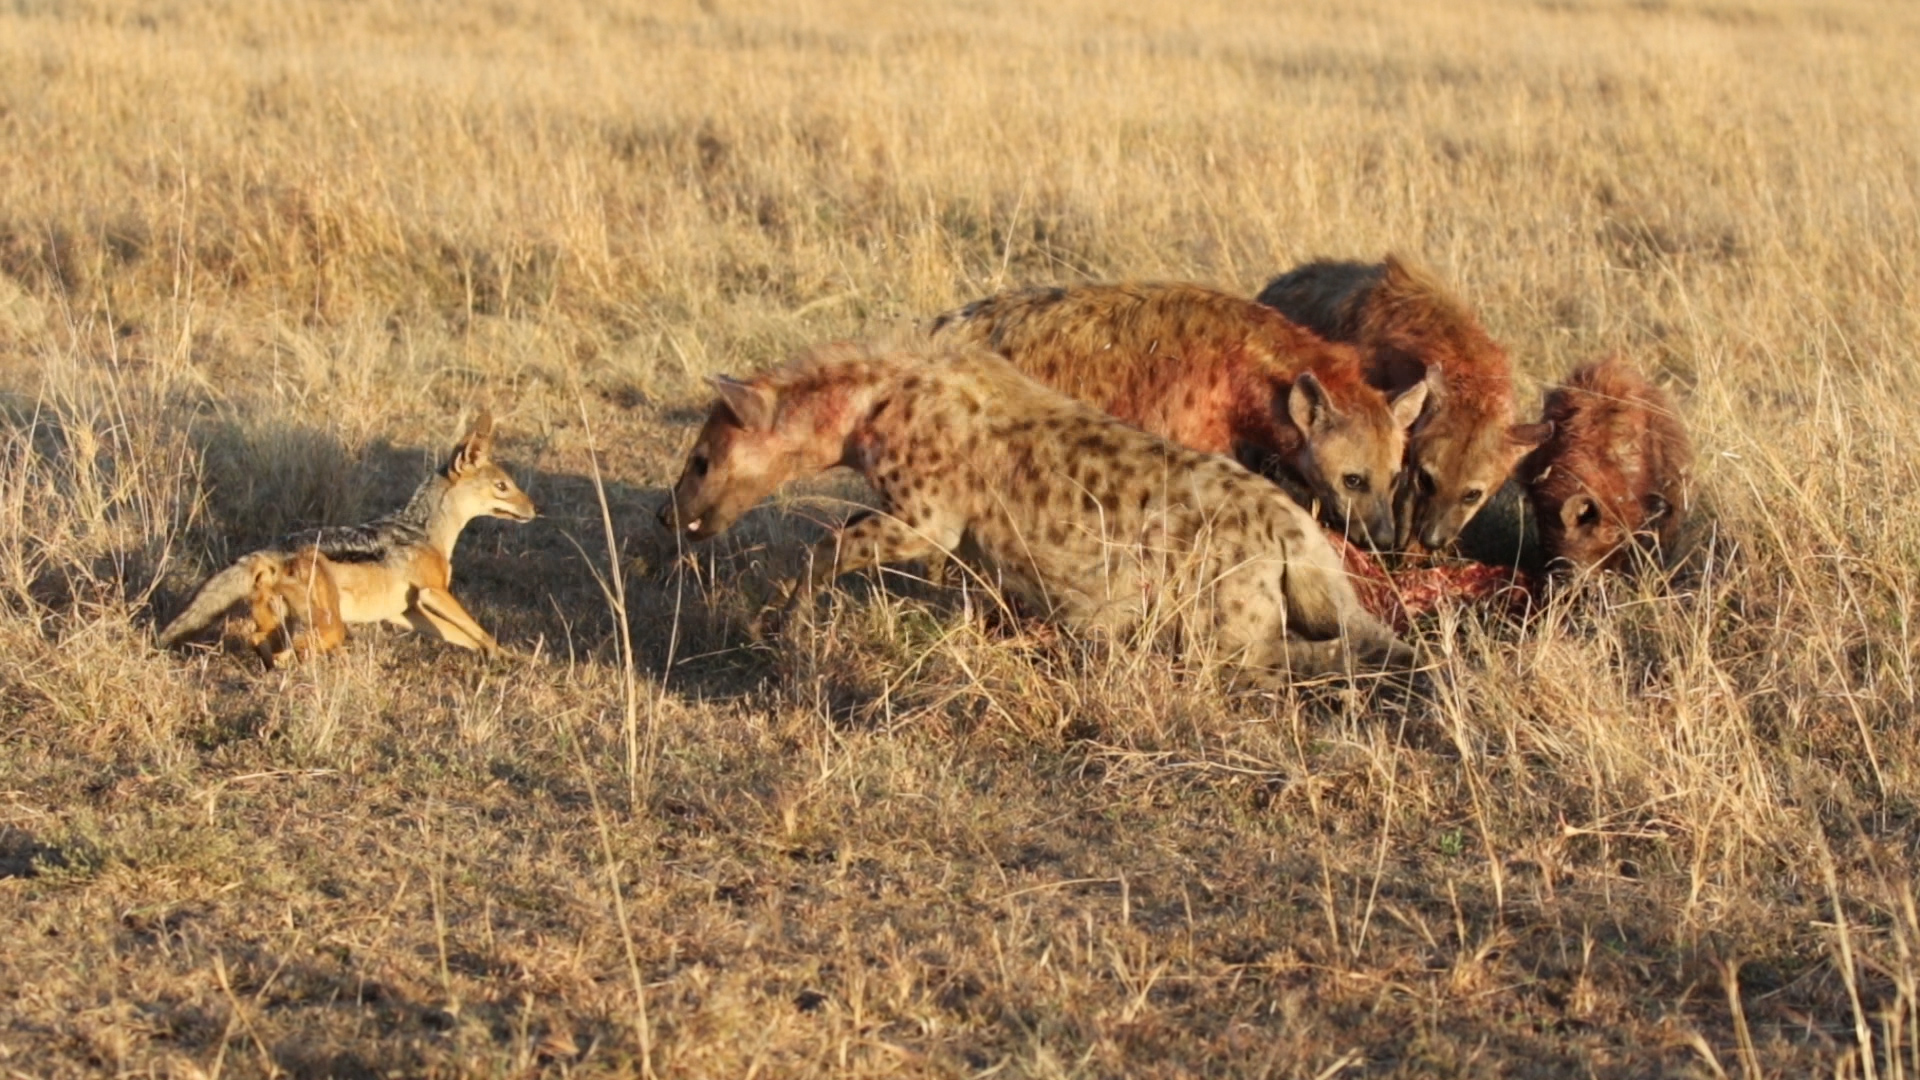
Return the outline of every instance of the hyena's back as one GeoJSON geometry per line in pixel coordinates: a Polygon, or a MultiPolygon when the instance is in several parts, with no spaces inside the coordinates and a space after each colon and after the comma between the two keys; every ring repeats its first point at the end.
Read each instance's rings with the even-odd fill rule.
{"type": "Polygon", "coordinates": [[[975,350],[945,351],[913,392],[896,393],[873,412],[871,443],[884,453],[869,471],[896,514],[950,536],[957,532],[1020,592],[1069,625],[1105,634],[1126,634],[1146,622],[1158,629],[1204,629],[1223,650],[1253,667],[1316,673],[1342,666],[1343,650],[1405,664],[1412,653],[1360,607],[1341,561],[1309,514],[1267,482],[1231,461],[1159,439],[1027,379],[998,356],[975,350]]]}
{"type": "Polygon", "coordinates": [[[1369,293],[1380,281],[1384,272],[1382,264],[1323,259],[1304,264],[1270,281],[1257,297],[1257,302],[1270,307],[1328,340],[1355,341],[1360,335],[1365,301],[1369,293]]]}
{"type": "Polygon", "coordinates": [[[1144,283],[1020,289],[986,298],[934,319],[930,331],[937,342],[978,345],[1006,357],[1022,372],[1052,388],[1179,444],[1212,453],[1229,453],[1238,442],[1276,453],[1291,450],[1300,436],[1275,417],[1271,378],[1287,381],[1302,370],[1352,367],[1357,374],[1358,362],[1270,308],[1218,290],[1186,284],[1144,283]]]}

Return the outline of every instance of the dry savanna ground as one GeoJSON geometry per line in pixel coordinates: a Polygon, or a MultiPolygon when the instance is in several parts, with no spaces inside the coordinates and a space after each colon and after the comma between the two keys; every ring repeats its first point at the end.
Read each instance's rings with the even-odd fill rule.
{"type": "Polygon", "coordinates": [[[1444,0],[1438,3],[960,3],[311,2],[21,0],[0,8],[0,1066],[6,1076],[1565,1076],[1920,1077],[1920,739],[1915,730],[1920,558],[1920,11],[1897,0],[1444,0]],[[1517,358],[1525,410],[1571,364],[1623,349],[1673,389],[1699,445],[1697,530],[1683,573],[1568,592],[1524,623],[1469,610],[1418,628],[1437,667],[1428,693],[1246,692],[1153,648],[1092,653],[905,578],[852,577],[789,637],[753,645],[742,629],[772,575],[858,491],[817,485],[758,512],[712,548],[678,553],[650,516],[705,406],[702,378],[1023,283],[1188,278],[1244,291],[1311,255],[1373,256],[1415,253],[1457,284],[1517,358]],[[209,649],[157,652],[152,633],[204,573],[295,525],[362,520],[400,500],[484,403],[503,425],[499,452],[545,511],[535,524],[479,523],[459,551],[457,591],[512,650],[498,663],[375,629],[324,661],[272,673],[209,649]]]}

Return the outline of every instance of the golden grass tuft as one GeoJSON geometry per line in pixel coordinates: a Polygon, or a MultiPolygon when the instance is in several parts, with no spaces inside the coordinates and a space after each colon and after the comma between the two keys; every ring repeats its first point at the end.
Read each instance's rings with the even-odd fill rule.
{"type": "Polygon", "coordinates": [[[18,2],[0,13],[0,910],[0,1070],[12,1075],[1310,1076],[1472,1074],[1920,1077],[1920,919],[1916,919],[1920,566],[1920,195],[1920,15],[1888,0],[1235,5],[747,3],[244,4],[18,2]],[[1091,652],[893,574],[848,581],[788,638],[756,646],[743,632],[776,578],[857,493],[841,484],[791,494],[709,547],[682,552],[651,515],[705,406],[702,379],[1021,284],[1113,278],[1194,279],[1246,292],[1309,256],[1375,257],[1392,248],[1431,262],[1514,351],[1525,399],[1579,362],[1621,350],[1673,389],[1699,448],[1696,558],[1671,582],[1595,582],[1520,626],[1467,611],[1421,628],[1441,667],[1429,701],[1333,691],[1246,695],[1155,651],[1091,652]],[[327,661],[266,676],[231,656],[153,651],[151,633],[210,569],[293,526],[364,519],[402,500],[483,403],[542,521],[474,527],[457,554],[460,595],[515,653],[497,665],[374,629],[327,661]],[[631,650],[594,575],[621,569],[631,650]]]}

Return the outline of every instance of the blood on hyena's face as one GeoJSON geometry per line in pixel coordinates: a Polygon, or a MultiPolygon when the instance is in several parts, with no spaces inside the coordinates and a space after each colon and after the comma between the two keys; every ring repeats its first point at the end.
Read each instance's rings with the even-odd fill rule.
{"type": "Polygon", "coordinates": [[[1444,422],[1425,426],[1413,436],[1412,464],[1404,481],[1409,497],[1402,513],[1402,533],[1429,549],[1440,549],[1452,542],[1501,486],[1519,459],[1553,433],[1551,424],[1482,425],[1459,435],[1446,430],[1450,425],[1444,422]]]}
{"type": "Polygon", "coordinates": [[[697,540],[717,535],[791,476],[797,454],[776,424],[777,399],[769,388],[727,380],[715,381],[721,393],[688,456],[681,475],[660,511],[660,522],[697,540]]]}

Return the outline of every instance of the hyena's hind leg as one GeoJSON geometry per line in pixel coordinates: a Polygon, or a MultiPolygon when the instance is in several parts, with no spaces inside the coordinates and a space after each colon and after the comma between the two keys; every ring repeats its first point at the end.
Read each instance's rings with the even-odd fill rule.
{"type": "Polygon", "coordinates": [[[1413,648],[1395,637],[1382,625],[1378,634],[1365,630],[1338,637],[1314,640],[1286,634],[1259,644],[1248,652],[1247,663],[1261,680],[1277,685],[1331,675],[1350,676],[1372,672],[1403,672],[1417,663],[1417,654],[1413,648]]]}
{"type": "Polygon", "coordinates": [[[1317,590],[1297,587],[1316,578],[1314,574],[1295,574],[1291,600],[1279,621],[1249,643],[1245,663],[1278,683],[1323,676],[1404,671],[1417,665],[1418,651],[1396,636],[1390,627],[1359,605],[1344,577],[1319,576],[1317,590]]]}

